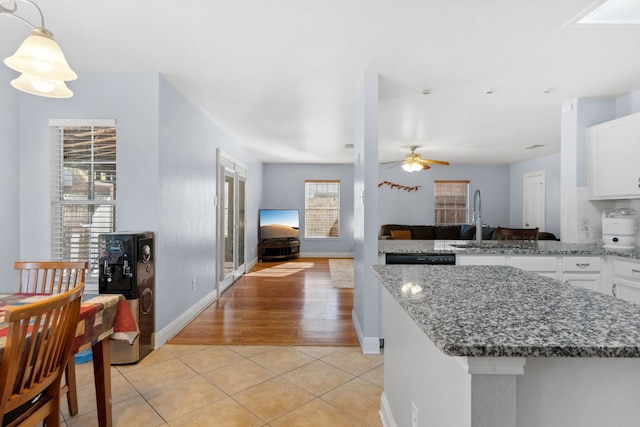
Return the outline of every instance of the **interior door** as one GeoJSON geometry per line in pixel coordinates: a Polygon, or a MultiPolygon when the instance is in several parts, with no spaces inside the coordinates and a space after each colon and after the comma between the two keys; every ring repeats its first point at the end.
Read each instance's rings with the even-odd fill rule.
{"type": "Polygon", "coordinates": [[[218,219],[217,233],[218,239],[218,293],[221,294],[225,290],[236,280],[246,272],[245,259],[245,240],[246,172],[246,168],[219,150],[218,155],[219,172],[218,177],[218,219]]]}
{"type": "Polygon", "coordinates": [[[524,228],[533,228],[538,227],[540,231],[545,231],[545,175],[543,170],[539,172],[529,173],[524,175],[523,210],[523,220],[524,228]]]}

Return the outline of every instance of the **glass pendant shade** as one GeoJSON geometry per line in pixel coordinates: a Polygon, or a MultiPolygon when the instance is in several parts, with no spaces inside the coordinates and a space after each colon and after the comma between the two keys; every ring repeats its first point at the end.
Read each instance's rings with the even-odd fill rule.
{"type": "Polygon", "coordinates": [[[414,172],[419,171],[423,169],[422,165],[416,162],[404,162],[402,166],[403,169],[408,172],[414,172]]]}
{"type": "Polygon", "coordinates": [[[52,34],[44,28],[34,28],[31,35],[21,44],[15,54],[5,59],[4,62],[7,66],[17,71],[32,77],[46,80],[61,81],[75,80],[78,76],[69,66],[62,51],[58,45],[53,39],[52,34]]]}
{"type": "Polygon", "coordinates": [[[73,92],[68,88],[62,80],[57,80],[43,79],[26,74],[22,74],[18,78],[11,81],[11,85],[15,88],[26,93],[45,97],[56,98],[68,98],[73,96],[73,92]]]}

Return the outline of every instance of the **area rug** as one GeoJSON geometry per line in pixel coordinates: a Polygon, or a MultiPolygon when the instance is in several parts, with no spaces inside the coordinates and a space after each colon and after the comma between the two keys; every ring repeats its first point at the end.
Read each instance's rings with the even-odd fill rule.
{"type": "Polygon", "coordinates": [[[338,288],[354,288],[354,272],[353,259],[329,259],[329,263],[331,278],[333,283],[333,287],[338,288]]]}

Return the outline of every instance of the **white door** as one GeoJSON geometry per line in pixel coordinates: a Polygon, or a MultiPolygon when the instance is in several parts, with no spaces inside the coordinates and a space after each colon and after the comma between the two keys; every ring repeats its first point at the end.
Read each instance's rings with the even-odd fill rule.
{"type": "Polygon", "coordinates": [[[245,205],[246,167],[219,150],[218,155],[218,162],[219,166],[217,198],[218,202],[218,223],[217,228],[218,250],[218,291],[219,295],[245,272],[245,205]]]}
{"type": "Polygon", "coordinates": [[[545,230],[545,175],[543,171],[524,174],[523,211],[523,224],[524,228],[534,228],[538,227],[540,232],[545,230]]]}

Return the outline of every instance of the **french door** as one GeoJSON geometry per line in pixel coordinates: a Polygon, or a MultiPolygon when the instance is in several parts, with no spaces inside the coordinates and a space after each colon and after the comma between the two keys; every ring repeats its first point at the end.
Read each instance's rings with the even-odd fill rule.
{"type": "Polygon", "coordinates": [[[218,221],[217,228],[218,254],[218,295],[228,288],[231,284],[245,273],[245,233],[246,179],[246,167],[218,149],[218,186],[217,190],[218,210],[217,215],[218,221]]]}

